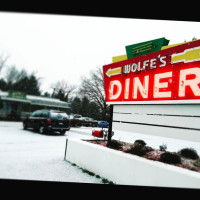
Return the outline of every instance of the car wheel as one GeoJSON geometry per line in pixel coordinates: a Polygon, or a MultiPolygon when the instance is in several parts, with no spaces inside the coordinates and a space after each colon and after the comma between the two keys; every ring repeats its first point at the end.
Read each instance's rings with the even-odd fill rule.
{"type": "Polygon", "coordinates": [[[41,134],[45,134],[46,132],[44,126],[40,126],[39,129],[39,133],[41,134]]]}
{"type": "Polygon", "coordinates": [[[26,130],[27,129],[27,125],[24,121],[23,123],[23,129],[26,130]]]}

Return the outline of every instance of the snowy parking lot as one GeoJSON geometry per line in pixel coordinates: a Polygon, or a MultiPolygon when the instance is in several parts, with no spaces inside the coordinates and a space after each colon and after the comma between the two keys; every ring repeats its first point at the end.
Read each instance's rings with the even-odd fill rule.
{"type": "Polygon", "coordinates": [[[71,131],[67,132],[65,136],[55,135],[42,135],[38,133],[31,130],[23,130],[21,122],[2,122],[1,120],[0,125],[0,178],[5,179],[35,180],[46,181],[76,182],[87,183],[102,183],[100,179],[83,172],[77,167],[72,165],[66,161],[64,159],[66,140],[67,137],[85,138],[92,138],[87,134],[83,133],[83,134],[76,132],[76,129],[72,129],[71,131]]]}
{"type": "MultiPolygon", "coordinates": [[[[92,132],[93,128],[89,127],[71,128],[71,130],[66,132],[65,136],[57,135],[43,135],[31,130],[23,130],[21,122],[10,122],[0,121],[0,179],[9,179],[32,180],[49,181],[68,182],[91,183],[98,183],[102,184],[102,179],[85,173],[78,167],[72,165],[64,159],[66,140],[67,138],[88,139],[93,139],[92,132]]],[[[142,139],[150,146],[154,148],[159,148],[160,145],[165,144],[167,145],[167,150],[172,151],[177,151],[184,147],[194,148],[200,156],[200,146],[198,142],[194,142],[174,139],[154,136],[131,132],[127,132],[116,130],[115,129],[113,139],[117,139],[122,141],[133,142],[138,139],[142,139]]]]}

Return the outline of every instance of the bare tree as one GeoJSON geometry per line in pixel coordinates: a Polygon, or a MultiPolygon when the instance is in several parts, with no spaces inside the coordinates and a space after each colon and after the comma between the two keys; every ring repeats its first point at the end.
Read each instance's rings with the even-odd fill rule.
{"type": "Polygon", "coordinates": [[[98,67],[97,68],[96,70],[91,72],[89,78],[83,77],[82,76],[81,82],[80,93],[83,95],[87,96],[89,99],[89,100],[93,101],[99,106],[101,113],[101,117],[102,119],[106,119],[106,115],[107,115],[109,110],[109,106],[106,103],[105,98],[104,81],[103,76],[103,72],[102,68],[98,67]]]}
{"type": "Polygon", "coordinates": [[[26,77],[28,77],[27,71],[24,69],[23,68],[20,72],[16,67],[17,66],[12,66],[8,67],[5,74],[5,78],[7,82],[8,83],[12,84],[17,82],[26,77]]]}
{"type": "MultiPolygon", "coordinates": [[[[24,69],[23,69],[17,73],[15,79],[16,83],[17,82],[22,79],[26,77],[28,77],[27,71],[24,69]]],[[[40,78],[37,78],[38,80],[37,79],[38,83],[40,78]]],[[[32,75],[35,75],[33,72],[32,75]]]]}
{"type": "Polygon", "coordinates": [[[53,92],[52,96],[55,97],[59,98],[59,99],[64,101],[68,101],[70,96],[75,89],[76,87],[75,85],[71,85],[67,82],[63,80],[61,81],[59,81],[54,84],[51,85],[52,90],[53,88],[53,92]]]}
{"type": "Polygon", "coordinates": [[[5,53],[1,53],[0,58],[0,74],[4,66],[5,68],[6,64],[6,63],[8,59],[10,56],[9,55],[5,55],[5,53]]]}
{"type": "Polygon", "coordinates": [[[7,83],[12,84],[14,83],[19,75],[19,72],[15,66],[10,66],[12,67],[8,67],[5,75],[5,79],[7,83]]]}

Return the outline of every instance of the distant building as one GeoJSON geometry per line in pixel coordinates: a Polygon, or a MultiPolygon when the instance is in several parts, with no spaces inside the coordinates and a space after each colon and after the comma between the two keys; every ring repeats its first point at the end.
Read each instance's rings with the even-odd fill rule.
{"type": "Polygon", "coordinates": [[[68,112],[70,108],[69,103],[61,101],[58,99],[46,97],[37,96],[29,95],[26,94],[21,92],[11,91],[6,92],[0,90],[0,119],[17,120],[22,120],[28,115],[34,111],[40,109],[48,109],[61,110],[67,113],[68,112]]]}

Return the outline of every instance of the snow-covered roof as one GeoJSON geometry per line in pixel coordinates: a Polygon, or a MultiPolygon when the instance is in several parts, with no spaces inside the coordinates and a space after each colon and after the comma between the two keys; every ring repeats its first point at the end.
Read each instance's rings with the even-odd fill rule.
{"type": "Polygon", "coordinates": [[[8,92],[2,91],[0,89],[0,97],[4,97],[5,95],[5,97],[8,96],[8,92]]]}
{"type": "Polygon", "coordinates": [[[69,108],[69,103],[62,101],[58,100],[60,99],[46,97],[30,95],[26,95],[26,99],[21,99],[8,97],[8,92],[2,91],[0,89],[0,99],[2,99],[12,101],[25,102],[37,105],[53,106],[58,107],[69,108]]]}

